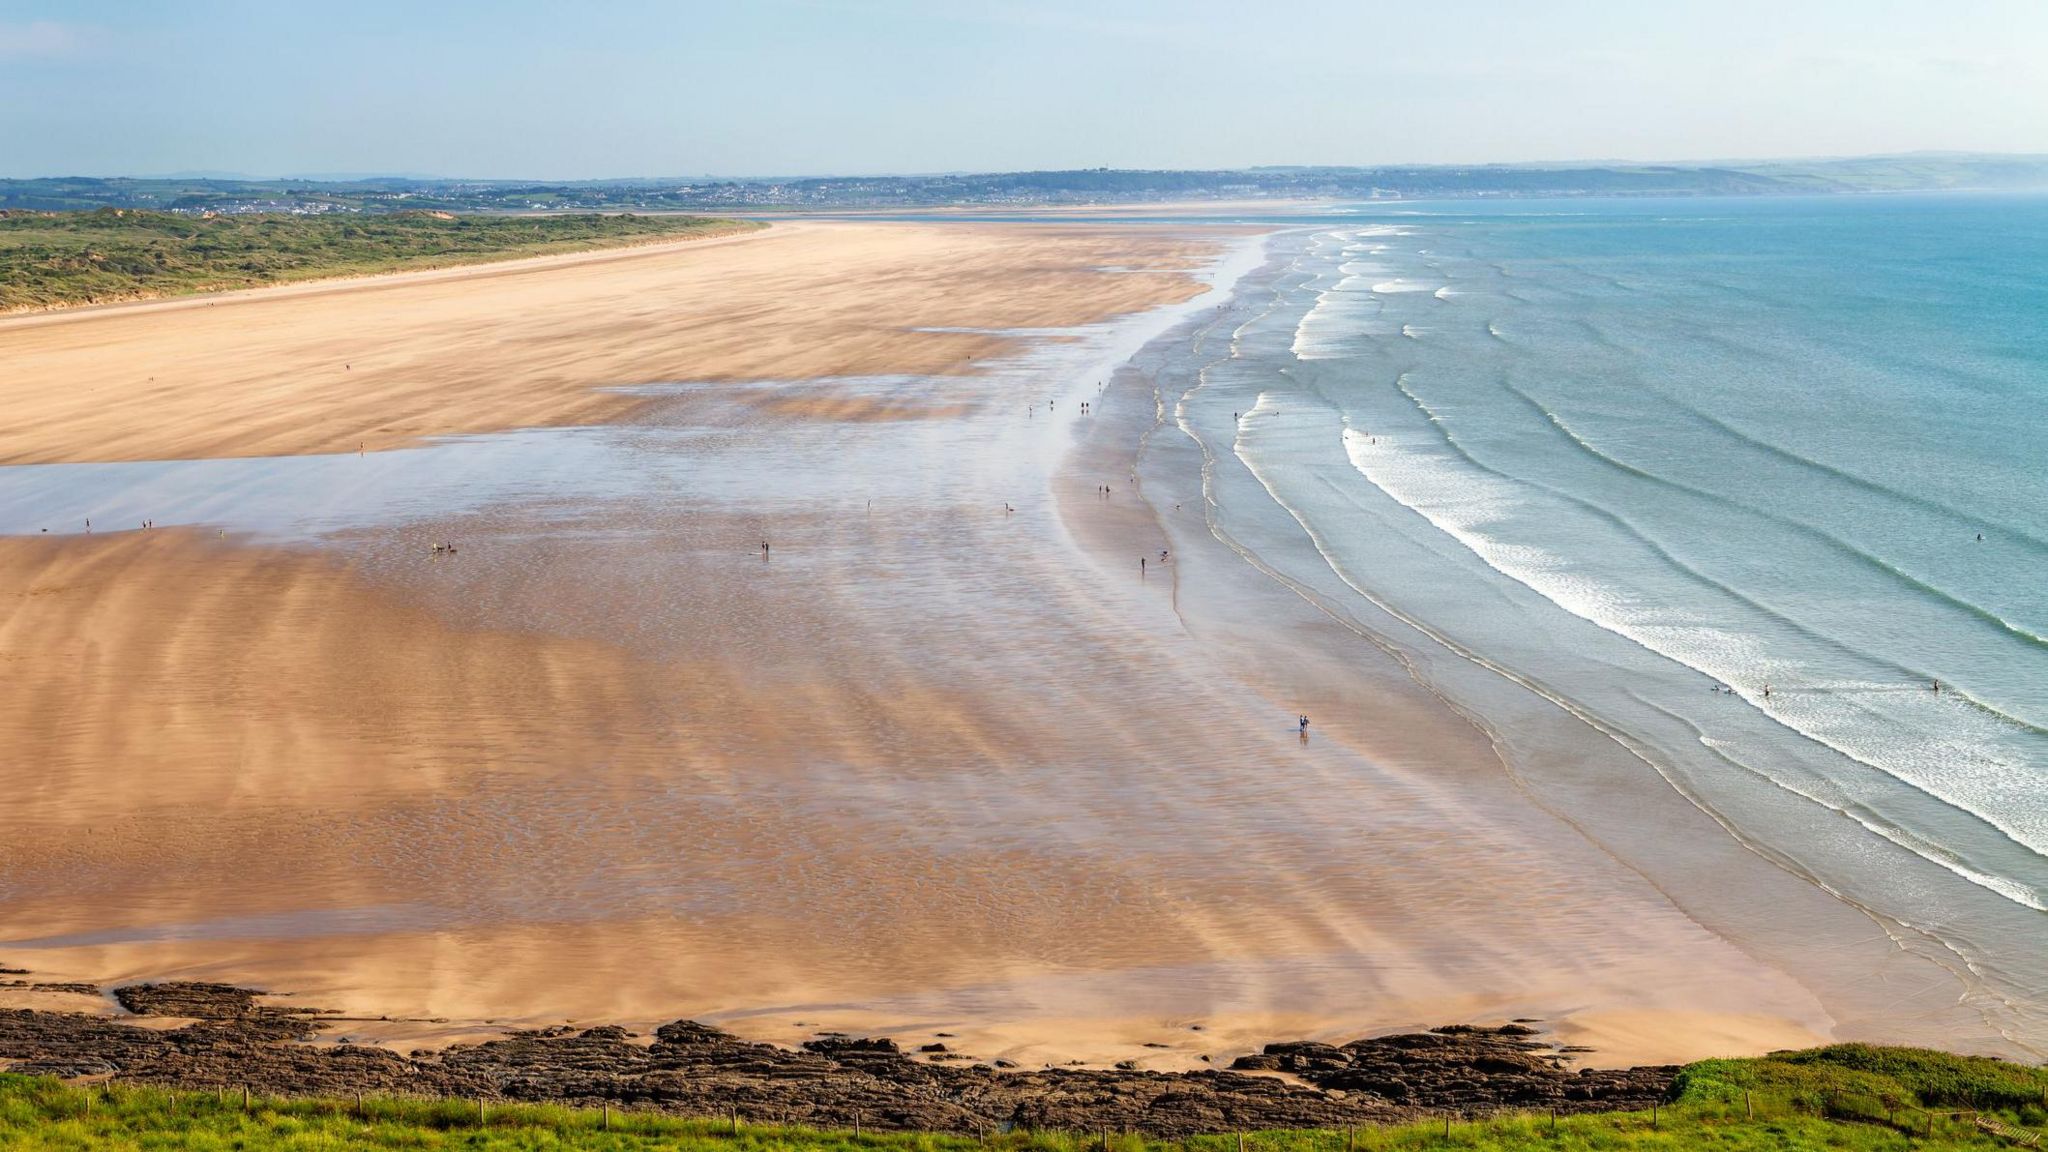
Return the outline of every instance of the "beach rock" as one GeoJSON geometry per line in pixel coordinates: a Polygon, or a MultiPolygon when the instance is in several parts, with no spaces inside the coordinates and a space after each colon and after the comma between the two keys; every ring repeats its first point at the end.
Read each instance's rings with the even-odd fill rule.
{"type": "Polygon", "coordinates": [[[309,1045],[300,1041],[342,1025],[313,1011],[260,1004],[254,991],[220,984],[133,985],[116,991],[117,1001],[135,1013],[193,1020],[182,1027],[153,1029],[97,1015],[29,1010],[0,1011],[0,1065],[35,1074],[104,1078],[196,1088],[245,1085],[265,1093],[344,1096],[357,1092],[632,1106],[769,1123],[982,1132],[1007,1126],[1072,1131],[1132,1130],[1169,1138],[1253,1128],[1328,1128],[1529,1106],[1581,1111],[1643,1107],[1667,1095],[1675,1068],[1574,1071],[1527,1032],[1469,1027],[1361,1040],[1338,1046],[1309,1042],[1275,1044],[1238,1061],[1239,1070],[1180,1073],[1072,1068],[1019,1071],[1011,1061],[967,1065],[971,1057],[945,1050],[906,1054],[889,1038],[820,1037],[796,1049],[744,1040],[699,1022],[680,1020],[661,1026],[645,1045],[618,1026],[534,1029],[408,1056],[365,1044],[309,1045]],[[1292,1080],[1247,1072],[1291,1072],[1292,1080]]]}
{"type": "Polygon", "coordinates": [[[250,1015],[256,1011],[256,991],[224,984],[195,982],[169,982],[157,984],[138,984],[115,989],[113,996],[122,1007],[135,1015],[184,1017],[202,1019],[226,1019],[250,1015]]]}

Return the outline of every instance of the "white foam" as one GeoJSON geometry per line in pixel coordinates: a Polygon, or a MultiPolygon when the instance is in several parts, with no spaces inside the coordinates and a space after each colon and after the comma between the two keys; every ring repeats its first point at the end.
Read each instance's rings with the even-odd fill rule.
{"type": "MultiPolygon", "coordinates": [[[[1576,616],[1734,688],[1738,695],[1792,731],[1978,818],[2034,853],[2048,855],[2048,813],[2038,803],[2038,774],[2027,762],[2010,754],[2011,726],[1960,701],[1882,681],[1817,682],[1813,667],[1793,651],[1776,650],[1735,622],[1749,619],[1755,610],[1703,583],[1687,597],[1639,589],[1607,569],[1649,563],[1643,542],[1610,534],[1609,546],[1569,556],[1514,538],[1527,525],[1539,494],[1511,480],[1474,468],[1444,445],[1370,438],[1347,427],[1342,436],[1351,466],[1375,486],[1478,556],[1485,564],[1576,616]],[[1766,698],[1761,689],[1766,683],[1781,689],[1766,698]]],[[[2048,890],[1971,869],[1941,852],[1921,852],[1934,863],[2026,906],[2048,911],[2048,890]]],[[[1904,845],[1910,837],[1887,834],[1904,845]]]]}

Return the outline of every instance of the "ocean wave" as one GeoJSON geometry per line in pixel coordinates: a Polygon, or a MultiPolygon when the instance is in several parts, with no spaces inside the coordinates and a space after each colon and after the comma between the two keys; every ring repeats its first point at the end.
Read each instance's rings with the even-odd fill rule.
{"type": "MultiPolygon", "coordinates": [[[[2040,911],[2048,911],[2048,896],[2024,884],[1974,866],[1944,846],[1884,818],[1842,788],[1816,786],[1830,783],[1822,779],[1796,781],[1764,770],[1730,753],[1726,742],[1710,737],[1694,719],[1649,700],[1644,704],[1689,729],[1698,743],[1720,762],[1769,785],[1852,820],[1863,829],[1970,882],[2018,904],[2040,911]]],[[[1752,842],[1733,826],[1729,829],[1748,844],[1752,842]]]]}
{"type": "Polygon", "coordinates": [[[1988,531],[2041,553],[2048,554],[2048,542],[2007,524],[1996,523],[1933,499],[1897,489],[1847,470],[1799,453],[1747,432],[1680,399],[1660,391],[1659,397],[1741,442],[1788,463],[1822,474],[1845,483],[1955,520],[1976,529],[1988,531]]]}
{"type": "MultiPolygon", "coordinates": [[[[1503,383],[1505,389],[1525,402],[1579,450],[1614,468],[1647,481],[1715,503],[1737,507],[1780,526],[1825,544],[1850,560],[1898,582],[1915,593],[1943,603],[1980,623],[2003,631],[2031,645],[2048,648],[2048,638],[1841,537],[1797,519],[1724,493],[1708,491],[1627,463],[1599,449],[1558,415],[1513,383],[1503,383]]],[[[2048,735],[2048,729],[2004,712],[1983,701],[1970,700],[2004,720],[2048,735]]]]}
{"type": "MultiPolygon", "coordinates": [[[[1954,698],[1910,689],[1902,669],[1896,678],[1817,682],[1809,663],[1768,645],[1751,629],[1726,623],[1752,611],[1789,625],[1813,643],[1834,643],[1689,567],[1644,537],[1630,543],[1650,548],[1660,562],[1701,588],[1701,606],[1728,596],[1728,608],[1703,610],[1667,595],[1648,596],[1600,570],[1601,550],[1573,556],[1516,537],[1514,525],[1527,523],[1542,492],[1466,457],[1440,422],[1435,446],[1380,434],[1375,442],[1347,427],[1342,438],[1349,462],[1366,480],[1474,554],[1487,566],[1581,619],[1734,689],[1737,695],[1789,730],[1995,827],[2013,843],[2038,856],[2048,856],[2048,816],[2030,802],[2037,788],[2027,760],[2002,753],[2016,727],[1954,698]],[[1766,683],[1779,686],[1769,697],[1761,689],[1766,683]]],[[[1610,521],[1613,513],[1588,509],[1610,521]]]]}

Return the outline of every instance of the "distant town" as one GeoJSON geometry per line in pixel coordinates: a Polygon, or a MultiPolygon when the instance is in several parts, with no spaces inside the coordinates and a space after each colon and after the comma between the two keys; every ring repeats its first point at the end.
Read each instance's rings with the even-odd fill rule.
{"type": "Polygon", "coordinates": [[[2013,190],[2048,187],[2048,156],[1916,154],[1903,156],[1749,163],[1650,165],[1620,164],[1372,167],[1281,167],[1209,171],[1099,169],[991,174],[692,180],[634,179],[564,182],[403,178],[346,180],[149,177],[70,177],[0,180],[0,210],[55,211],[131,208],[190,214],[277,214],[378,213],[409,210],[508,213],[656,211],[861,211],[966,206],[1009,208],[1090,204],[1140,204],[1187,201],[1330,200],[1616,196],[1782,195],[1972,189],[2013,190]]]}

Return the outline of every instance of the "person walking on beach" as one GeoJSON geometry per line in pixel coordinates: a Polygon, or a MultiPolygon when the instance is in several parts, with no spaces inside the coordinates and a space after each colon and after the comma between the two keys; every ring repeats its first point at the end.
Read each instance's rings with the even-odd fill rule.
{"type": "Polygon", "coordinates": [[[764,540],[761,545],[761,549],[764,559],[768,558],[770,554],[770,546],[768,542],[764,540]]]}
{"type": "Polygon", "coordinates": [[[1298,715],[1298,731],[1305,737],[1310,724],[1310,719],[1304,714],[1298,715]]]}

